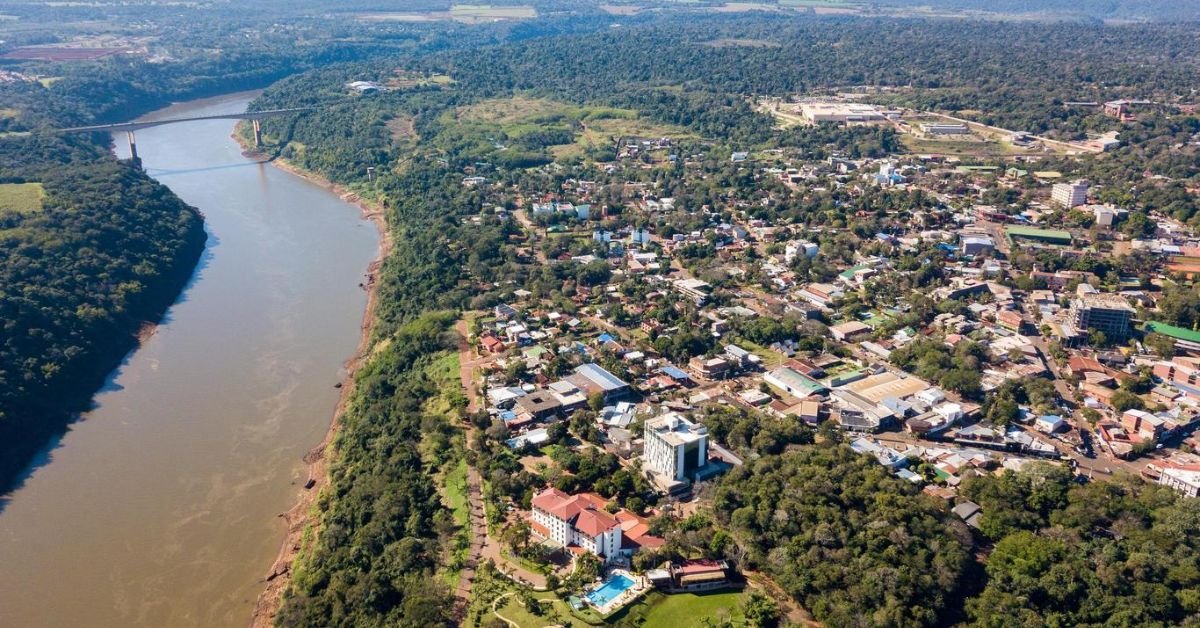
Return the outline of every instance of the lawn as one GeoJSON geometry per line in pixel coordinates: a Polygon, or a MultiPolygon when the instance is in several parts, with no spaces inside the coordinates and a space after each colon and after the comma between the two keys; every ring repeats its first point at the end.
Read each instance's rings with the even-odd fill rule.
{"type": "Polygon", "coordinates": [[[589,628],[593,625],[603,625],[603,621],[589,610],[584,614],[591,613],[593,617],[586,621],[574,613],[568,603],[555,597],[551,592],[534,594],[544,609],[542,615],[538,616],[530,612],[516,600],[516,596],[506,599],[497,609],[501,616],[517,623],[521,628],[541,628],[545,626],[557,624],[574,628],[589,628]]]}
{"type": "Polygon", "coordinates": [[[452,420],[456,418],[454,410],[456,404],[463,404],[466,399],[459,378],[460,361],[458,352],[445,352],[426,367],[426,374],[433,382],[437,383],[441,394],[426,400],[425,405],[425,410],[430,413],[443,415],[452,420]]]}
{"type": "Polygon", "coordinates": [[[748,340],[743,337],[738,337],[737,344],[750,351],[761,358],[763,362],[763,367],[767,369],[772,369],[782,365],[784,358],[782,354],[748,340]]]}
{"type": "Polygon", "coordinates": [[[931,140],[924,139],[911,135],[902,135],[901,139],[904,145],[912,152],[922,154],[942,154],[960,156],[989,157],[1003,157],[1015,155],[1029,154],[1025,150],[1017,148],[1008,143],[992,141],[981,141],[977,138],[970,140],[949,140],[945,139],[931,140]]]}
{"type": "MultiPolygon", "coordinates": [[[[444,477],[443,503],[451,510],[455,522],[466,536],[470,530],[469,513],[469,505],[467,497],[467,464],[464,458],[444,477]]],[[[441,575],[448,586],[455,587],[459,578],[459,570],[451,569],[445,569],[441,575]]],[[[465,559],[468,549],[459,550],[460,557],[465,559]]]]}
{"type": "Polygon", "coordinates": [[[41,183],[21,183],[19,184],[0,184],[0,215],[13,213],[20,214],[26,214],[38,212],[42,209],[45,193],[41,183]]]}
{"type": "Polygon", "coordinates": [[[611,619],[623,618],[630,619],[636,624],[639,617],[643,626],[691,626],[700,625],[700,620],[707,618],[716,619],[727,619],[735,626],[745,626],[745,621],[740,609],[741,592],[718,591],[709,593],[698,594],[688,593],[668,595],[655,592],[611,619]]]}
{"type": "Polygon", "coordinates": [[[460,142],[470,141],[511,143],[525,136],[549,130],[568,130],[574,135],[571,142],[549,147],[555,158],[585,157],[594,148],[611,148],[618,137],[673,138],[694,137],[683,128],[642,119],[635,110],[594,106],[582,107],[543,98],[515,97],[489,100],[462,108],[443,117],[443,122],[454,127],[460,142]]]}

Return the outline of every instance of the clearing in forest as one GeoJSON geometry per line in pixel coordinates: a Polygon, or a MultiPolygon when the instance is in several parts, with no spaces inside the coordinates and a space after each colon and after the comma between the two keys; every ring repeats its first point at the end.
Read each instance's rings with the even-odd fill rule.
{"type": "Polygon", "coordinates": [[[548,99],[517,96],[510,98],[488,100],[461,108],[443,121],[454,127],[458,138],[474,137],[500,146],[520,146],[525,150],[546,149],[556,158],[586,157],[594,151],[611,149],[619,137],[676,138],[695,137],[683,128],[646,119],[635,110],[596,106],[579,106],[548,99]]]}
{"type": "Polygon", "coordinates": [[[37,212],[42,209],[45,193],[41,183],[14,183],[12,184],[0,184],[0,216],[13,213],[24,214],[37,212]]]}

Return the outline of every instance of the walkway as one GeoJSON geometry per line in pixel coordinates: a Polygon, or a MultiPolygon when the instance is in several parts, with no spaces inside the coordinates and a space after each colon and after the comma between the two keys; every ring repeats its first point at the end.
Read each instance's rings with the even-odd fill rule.
{"type": "MultiPolygon", "coordinates": [[[[482,497],[482,484],[480,476],[474,466],[468,465],[467,472],[467,492],[470,527],[470,544],[466,561],[455,590],[455,616],[460,619],[465,618],[471,597],[472,588],[478,565],[483,552],[487,537],[486,515],[482,497]]],[[[468,401],[468,414],[479,410],[479,403],[474,387],[471,383],[476,362],[468,340],[469,331],[465,320],[459,320],[455,327],[461,336],[460,345],[460,376],[468,401]]],[[[471,445],[474,427],[468,422],[465,435],[467,447],[471,445]]]]}
{"type": "MultiPolygon", "coordinates": [[[[489,537],[486,514],[482,491],[482,479],[475,466],[467,465],[467,493],[471,531],[468,556],[455,589],[455,616],[461,619],[465,617],[471,598],[473,583],[480,560],[490,558],[500,570],[514,580],[544,590],[546,586],[546,577],[510,563],[502,554],[499,544],[489,537]]],[[[469,341],[470,330],[466,319],[460,319],[454,326],[459,335],[460,380],[468,401],[468,415],[483,409],[474,380],[476,368],[491,361],[492,357],[480,357],[476,355],[469,341]]],[[[466,446],[470,449],[474,439],[475,427],[468,421],[464,426],[466,446]]]]}
{"type": "Polygon", "coordinates": [[[491,606],[493,615],[505,622],[512,628],[519,628],[519,624],[501,615],[498,610],[497,607],[500,602],[514,595],[514,592],[507,592],[497,597],[493,602],[491,606]]]}

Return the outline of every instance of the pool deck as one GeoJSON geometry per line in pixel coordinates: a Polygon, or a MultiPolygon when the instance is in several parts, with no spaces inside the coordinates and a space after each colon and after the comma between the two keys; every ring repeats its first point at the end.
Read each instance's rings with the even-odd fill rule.
{"type": "MultiPolygon", "coordinates": [[[[621,575],[633,581],[633,585],[602,606],[595,605],[586,594],[582,598],[593,606],[599,614],[605,617],[631,603],[639,598],[652,588],[644,577],[635,575],[625,569],[614,569],[601,580],[601,585],[615,575],[621,575]]],[[[594,591],[597,587],[592,587],[589,592],[594,591]]]]}

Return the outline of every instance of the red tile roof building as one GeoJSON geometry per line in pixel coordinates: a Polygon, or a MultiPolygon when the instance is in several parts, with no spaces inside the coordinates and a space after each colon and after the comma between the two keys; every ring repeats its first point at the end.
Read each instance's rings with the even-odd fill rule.
{"type": "Polygon", "coordinates": [[[617,518],[604,510],[606,501],[594,494],[569,495],[555,488],[547,488],[535,496],[532,501],[531,526],[535,533],[568,549],[577,547],[610,560],[618,556],[622,547],[622,528],[617,518]]]}

